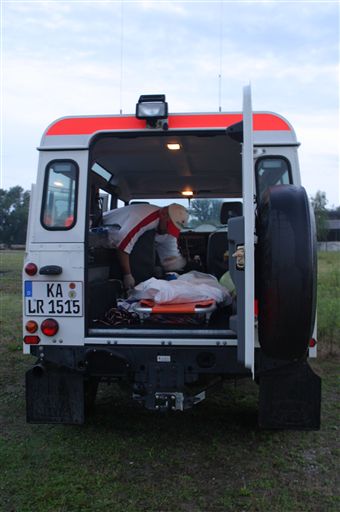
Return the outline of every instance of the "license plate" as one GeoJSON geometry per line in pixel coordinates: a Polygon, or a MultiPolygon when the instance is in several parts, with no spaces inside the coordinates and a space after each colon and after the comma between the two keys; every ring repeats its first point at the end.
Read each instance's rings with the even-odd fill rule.
{"type": "Polygon", "coordinates": [[[26,281],[25,280],[24,287],[25,316],[65,316],[69,317],[76,316],[82,316],[83,303],[82,282],[73,281],[67,282],[26,281]]]}

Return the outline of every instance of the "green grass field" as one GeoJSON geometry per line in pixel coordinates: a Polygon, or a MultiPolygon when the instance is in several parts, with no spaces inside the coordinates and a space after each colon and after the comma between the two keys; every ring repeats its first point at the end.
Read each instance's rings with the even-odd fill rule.
{"type": "Polygon", "coordinates": [[[122,392],[107,386],[100,390],[95,414],[87,424],[81,427],[25,424],[24,374],[34,359],[21,353],[21,271],[23,251],[0,251],[1,288],[0,401],[0,512],[96,512],[107,511],[140,512],[212,512],[223,511],[296,512],[301,511],[330,512],[339,510],[339,401],[340,277],[340,253],[321,254],[319,258],[319,358],[310,363],[323,380],[322,429],[315,432],[264,432],[257,429],[257,387],[253,382],[228,383],[218,394],[188,412],[161,415],[139,408],[122,392]]]}

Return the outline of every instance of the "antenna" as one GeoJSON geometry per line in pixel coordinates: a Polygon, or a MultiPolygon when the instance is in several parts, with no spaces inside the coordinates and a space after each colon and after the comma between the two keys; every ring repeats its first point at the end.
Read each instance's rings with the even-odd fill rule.
{"type": "Polygon", "coordinates": [[[123,111],[122,108],[122,102],[123,80],[123,60],[124,32],[124,2],[125,1],[121,0],[121,15],[120,19],[121,23],[120,40],[120,77],[119,98],[120,110],[120,114],[121,116],[123,111]]]}
{"type": "Polygon", "coordinates": [[[219,64],[218,85],[218,111],[221,112],[222,110],[221,102],[222,92],[222,65],[223,43],[223,2],[222,0],[220,1],[219,20],[219,64]]]}

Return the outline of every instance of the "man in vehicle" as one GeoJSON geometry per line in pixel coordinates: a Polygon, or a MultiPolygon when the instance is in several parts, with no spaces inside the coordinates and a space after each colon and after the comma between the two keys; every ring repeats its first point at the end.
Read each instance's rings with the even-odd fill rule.
{"type": "Polygon", "coordinates": [[[165,271],[175,271],[180,270],[185,266],[186,262],[185,258],[180,254],[177,243],[177,239],[181,230],[186,225],[189,216],[187,210],[181,205],[174,203],[164,207],[160,207],[145,203],[132,204],[125,207],[112,210],[103,214],[103,221],[104,225],[113,225],[115,228],[112,233],[111,241],[117,249],[118,258],[120,263],[123,274],[123,282],[125,290],[131,290],[135,285],[135,280],[132,274],[130,264],[130,254],[135,244],[142,234],[149,230],[156,230],[155,243],[157,252],[162,266],[165,271]]]}

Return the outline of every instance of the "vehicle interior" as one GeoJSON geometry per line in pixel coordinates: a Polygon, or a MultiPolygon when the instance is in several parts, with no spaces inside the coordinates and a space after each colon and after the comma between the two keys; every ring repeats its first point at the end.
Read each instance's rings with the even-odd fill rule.
{"type": "MultiPolygon", "coordinates": [[[[113,334],[136,336],[150,335],[159,336],[162,332],[171,330],[171,335],[215,336],[223,334],[231,337],[236,335],[229,328],[229,317],[236,312],[236,297],[227,305],[223,303],[217,304],[212,314],[196,313],[138,314],[135,309],[122,312],[121,301],[127,299],[122,286],[122,274],[115,249],[108,240],[107,230],[103,223],[103,212],[131,204],[148,203],[162,207],[174,202],[184,205],[189,211],[188,224],[179,236],[178,246],[187,263],[179,274],[196,271],[214,276],[219,281],[228,273],[228,218],[242,215],[242,180],[240,143],[232,139],[222,130],[209,130],[168,132],[151,130],[141,133],[100,134],[92,143],[90,151],[89,172],[89,224],[87,244],[87,263],[88,283],[87,287],[88,331],[90,335],[107,335],[109,330],[113,334]]],[[[154,244],[155,231],[150,230],[145,232],[137,241],[130,256],[131,270],[137,284],[154,277],[158,279],[168,279],[158,260],[154,244]]]]}

